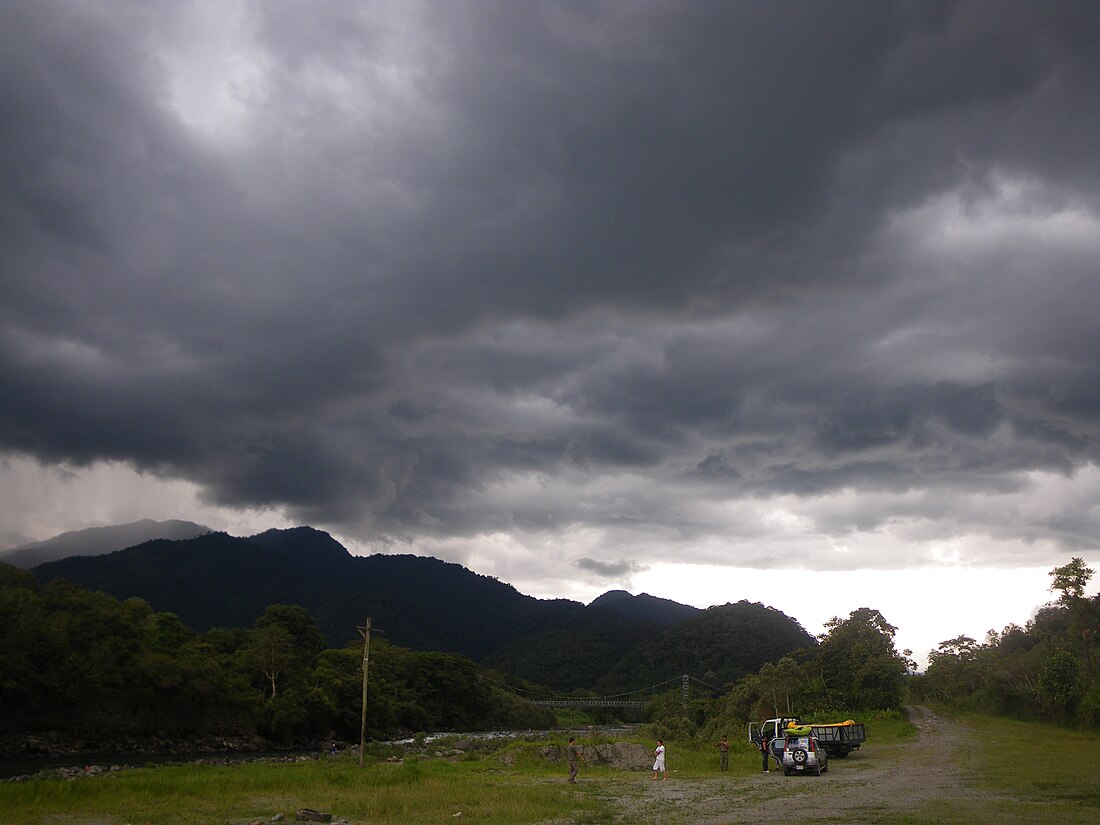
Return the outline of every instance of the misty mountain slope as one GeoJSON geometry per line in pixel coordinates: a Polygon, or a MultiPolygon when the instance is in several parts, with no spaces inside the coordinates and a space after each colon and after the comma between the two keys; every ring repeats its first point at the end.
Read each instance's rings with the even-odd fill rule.
{"type": "Polygon", "coordinates": [[[22,545],[0,553],[0,560],[24,569],[71,556],[95,556],[110,553],[155,539],[183,540],[211,532],[207,526],[183,520],[154,521],[148,518],[134,522],[120,525],[97,527],[63,533],[47,540],[22,545]]]}

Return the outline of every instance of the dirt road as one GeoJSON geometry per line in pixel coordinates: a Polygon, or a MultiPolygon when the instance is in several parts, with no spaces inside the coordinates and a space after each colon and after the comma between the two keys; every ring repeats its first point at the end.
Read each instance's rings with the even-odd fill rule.
{"type": "Polygon", "coordinates": [[[639,823],[718,825],[780,821],[785,818],[783,812],[798,809],[798,822],[874,822],[878,813],[901,814],[928,801],[958,796],[964,791],[956,769],[965,735],[955,726],[946,724],[925,706],[906,707],[906,712],[919,731],[918,740],[896,745],[868,745],[844,759],[830,761],[830,770],[821,776],[786,776],[775,770],[748,777],[695,779],[679,782],[673,776],[666,782],[645,782],[641,788],[634,787],[613,800],[624,820],[639,823]]]}

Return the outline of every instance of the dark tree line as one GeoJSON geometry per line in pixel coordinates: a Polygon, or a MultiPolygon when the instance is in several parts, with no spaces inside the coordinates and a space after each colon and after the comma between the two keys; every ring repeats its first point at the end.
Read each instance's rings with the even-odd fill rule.
{"type": "MultiPolygon", "coordinates": [[[[143,599],[121,600],[56,579],[41,587],[33,575],[0,562],[0,733],[66,732],[91,738],[127,735],[258,735],[284,741],[332,737],[356,742],[359,734],[362,679],[362,647],[329,650],[314,618],[298,605],[271,605],[251,628],[213,629],[199,635],[184,625],[174,613],[156,612],[143,599]]],[[[553,722],[551,715],[499,689],[498,678],[458,654],[415,653],[374,638],[371,645],[368,737],[375,738],[424,730],[546,726],[553,722]]]]}
{"type": "Polygon", "coordinates": [[[706,725],[724,727],[747,720],[790,714],[819,717],[829,714],[851,715],[863,711],[898,708],[907,697],[920,701],[937,701],[998,714],[1100,727],[1100,594],[1088,596],[1086,590],[1095,572],[1077,557],[1049,572],[1056,599],[1039,609],[1025,625],[1010,624],[1001,631],[990,630],[982,642],[963,635],[942,642],[930,656],[927,671],[916,674],[910,651],[897,651],[894,645],[895,630],[877,610],[861,607],[845,619],[833,618],[815,647],[806,647],[765,665],[755,674],[736,682],[728,695],[719,700],[706,725]]]}
{"type": "Polygon", "coordinates": [[[1012,624],[1000,631],[990,630],[982,642],[963,635],[942,642],[931,655],[927,673],[914,679],[913,690],[918,696],[1006,715],[1047,718],[1066,723],[1100,726],[1100,685],[1096,677],[1100,638],[1100,594],[1088,597],[1085,590],[1094,573],[1080,558],[1075,558],[1051,571],[1051,590],[1058,595],[1023,626],[1012,624]]]}
{"type": "Polygon", "coordinates": [[[834,618],[828,622],[817,646],[804,648],[765,665],[755,674],[739,681],[721,704],[718,714],[723,725],[784,715],[820,716],[832,714],[846,718],[862,710],[895,709],[902,703],[906,688],[906,675],[913,666],[908,650],[897,652],[894,643],[896,630],[877,609],[863,607],[852,612],[846,619],[834,618]]]}
{"type": "Polygon", "coordinates": [[[833,618],[814,644],[808,645],[763,665],[756,673],[735,680],[724,695],[714,698],[694,698],[684,706],[677,691],[671,691],[650,704],[646,716],[654,725],[657,736],[682,739],[695,737],[713,743],[721,733],[745,729],[745,723],[778,716],[795,715],[822,721],[835,716],[837,721],[858,716],[861,712],[897,709],[903,701],[907,687],[907,675],[914,666],[908,650],[897,652],[894,643],[896,630],[878,610],[864,607],[852,612],[847,619],[833,618]]]}

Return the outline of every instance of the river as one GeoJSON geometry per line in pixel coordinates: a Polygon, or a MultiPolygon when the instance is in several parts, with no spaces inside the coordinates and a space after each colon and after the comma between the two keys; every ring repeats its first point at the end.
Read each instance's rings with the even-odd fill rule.
{"type": "MultiPolygon", "coordinates": [[[[17,776],[32,775],[41,771],[96,765],[106,769],[116,765],[122,767],[145,767],[197,761],[226,762],[231,763],[261,760],[292,760],[309,757],[321,757],[329,752],[316,750],[199,752],[192,751],[145,753],[136,752],[118,753],[99,752],[67,753],[53,756],[41,755],[0,758],[0,780],[17,776]]],[[[425,744],[443,739],[500,740],[531,738],[545,738],[564,735],[565,730],[500,730],[467,732],[436,732],[422,737],[425,744]]],[[[592,735],[610,737],[629,736],[638,725],[586,727],[569,731],[579,735],[592,735]]],[[[417,736],[386,741],[382,744],[406,747],[417,743],[417,736]]]]}

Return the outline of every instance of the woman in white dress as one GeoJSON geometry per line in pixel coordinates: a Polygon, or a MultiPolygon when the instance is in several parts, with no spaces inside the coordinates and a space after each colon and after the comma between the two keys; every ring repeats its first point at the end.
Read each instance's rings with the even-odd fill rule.
{"type": "Polygon", "coordinates": [[[662,740],[658,739],[654,753],[655,757],[653,768],[654,773],[653,780],[657,780],[659,774],[662,781],[666,780],[665,769],[665,747],[662,740]]]}

